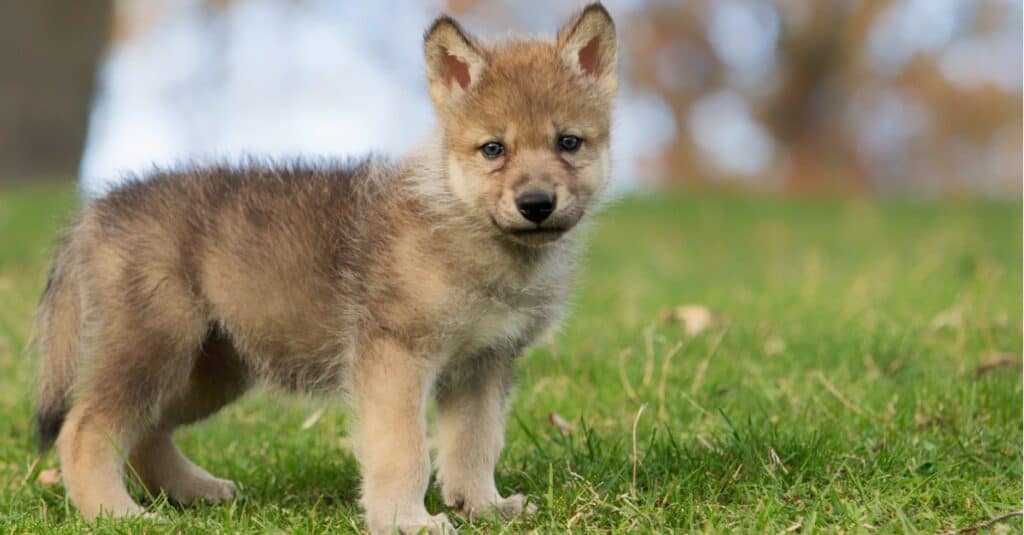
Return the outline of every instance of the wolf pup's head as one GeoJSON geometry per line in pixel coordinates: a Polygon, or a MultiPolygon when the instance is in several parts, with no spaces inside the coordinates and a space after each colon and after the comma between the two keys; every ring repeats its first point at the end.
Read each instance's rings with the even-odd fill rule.
{"type": "Polygon", "coordinates": [[[612,18],[599,3],[587,7],[552,41],[513,40],[493,46],[472,39],[452,18],[440,17],[425,34],[425,55],[430,95],[444,130],[444,161],[449,188],[471,217],[479,217],[483,225],[493,226],[498,235],[524,245],[539,245],[555,241],[578,223],[606,184],[609,172],[609,131],[612,106],[617,87],[617,45],[612,18]]]}

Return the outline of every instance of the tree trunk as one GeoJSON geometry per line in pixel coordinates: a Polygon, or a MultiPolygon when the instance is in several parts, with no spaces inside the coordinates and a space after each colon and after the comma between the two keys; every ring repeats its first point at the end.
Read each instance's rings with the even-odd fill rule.
{"type": "Polygon", "coordinates": [[[0,182],[46,177],[72,178],[77,172],[85,138],[98,65],[107,46],[112,18],[112,0],[69,1],[65,0],[13,0],[0,2],[0,182]]]}

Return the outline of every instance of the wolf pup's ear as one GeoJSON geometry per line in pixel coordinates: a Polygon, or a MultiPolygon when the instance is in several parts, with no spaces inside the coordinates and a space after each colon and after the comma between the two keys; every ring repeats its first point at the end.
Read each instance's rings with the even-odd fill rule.
{"type": "Polygon", "coordinates": [[[571,69],[595,80],[605,97],[609,99],[613,98],[616,92],[618,83],[617,72],[617,44],[614,23],[609,13],[599,2],[585,7],[568,26],[559,33],[557,44],[559,56],[571,69]]]}
{"type": "Polygon", "coordinates": [[[446,15],[437,19],[427,31],[424,38],[424,51],[430,97],[439,112],[456,102],[477,83],[487,64],[484,53],[481,48],[461,27],[456,21],[446,15]]]}

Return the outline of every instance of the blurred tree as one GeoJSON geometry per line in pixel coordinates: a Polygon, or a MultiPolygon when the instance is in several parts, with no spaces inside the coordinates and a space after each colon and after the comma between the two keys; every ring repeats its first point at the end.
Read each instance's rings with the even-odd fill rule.
{"type": "Polygon", "coordinates": [[[1020,29],[1007,24],[1020,9],[1019,2],[984,0],[941,2],[937,0],[873,0],[865,3],[842,0],[700,0],[692,2],[651,2],[646,9],[634,12],[622,27],[630,56],[628,75],[637,86],[659,92],[673,107],[681,134],[664,156],[664,181],[692,185],[729,181],[753,183],[792,191],[833,190],[852,192],[879,190],[946,191],[960,189],[991,192],[1020,191],[1021,113],[1019,58],[1004,55],[1020,43],[1020,29]],[[758,141],[765,147],[767,165],[742,164],[756,158],[758,141]],[[921,16],[931,16],[929,33],[923,30],[921,16]]]}
{"type": "Polygon", "coordinates": [[[0,182],[46,175],[72,177],[76,173],[85,137],[92,99],[93,87],[98,65],[108,40],[112,6],[110,0],[92,0],[81,2],[61,0],[9,0],[0,3],[0,94],[0,182]]]}

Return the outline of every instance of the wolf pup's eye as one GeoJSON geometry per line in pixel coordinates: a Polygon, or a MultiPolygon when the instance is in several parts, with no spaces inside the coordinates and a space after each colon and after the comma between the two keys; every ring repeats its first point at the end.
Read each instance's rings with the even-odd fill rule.
{"type": "Polygon", "coordinates": [[[494,159],[504,154],[504,146],[498,142],[493,141],[484,144],[479,148],[484,157],[490,159],[494,159]]]}
{"type": "Polygon", "coordinates": [[[560,136],[558,143],[558,148],[563,151],[570,152],[574,152],[580,148],[582,142],[579,137],[571,135],[560,136]]]}

